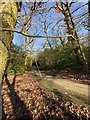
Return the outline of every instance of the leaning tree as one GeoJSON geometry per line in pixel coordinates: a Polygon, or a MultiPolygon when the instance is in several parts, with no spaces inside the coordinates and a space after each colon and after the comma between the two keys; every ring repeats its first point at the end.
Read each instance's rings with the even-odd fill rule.
{"type": "Polygon", "coordinates": [[[87,67],[87,63],[86,58],[83,51],[82,52],[82,48],[79,41],[80,41],[79,38],[75,25],[74,20],[73,22],[73,17],[72,13],[70,9],[70,7],[73,3],[74,2],[69,3],[69,2],[64,3],[66,2],[61,2],[61,6],[63,10],[64,11],[62,11],[65,18],[64,19],[65,22],[67,26],[67,30],[68,34],[70,34],[74,37],[68,37],[68,40],[71,41],[73,48],[74,51],[76,55],[77,59],[78,62],[84,66],[83,68],[86,70],[89,69],[87,67]]]}

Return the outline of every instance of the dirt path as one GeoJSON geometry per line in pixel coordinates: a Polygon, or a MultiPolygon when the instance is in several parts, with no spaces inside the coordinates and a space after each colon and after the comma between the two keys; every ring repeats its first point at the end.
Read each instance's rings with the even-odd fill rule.
{"type": "Polygon", "coordinates": [[[65,89],[69,90],[73,92],[76,92],[77,93],[85,96],[88,97],[88,85],[81,84],[73,82],[69,80],[65,80],[61,79],[63,80],[57,79],[54,81],[52,81],[65,89]]]}
{"type": "MultiPolygon", "coordinates": [[[[50,75],[42,74],[42,80],[40,80],[41,85],[42,84],[50,90],[57,94],[58,95],[59,95],[74,102],[75,103],[79,104],[80,105],[84,105],[88,107],[90,106],[88,106],[89,104],[89,96],[90,98],[89,93],[90,85],[86,85],[74,82],[68,79],[59,79],[56,77],[54,77],[50,75]]],[[[39,79],[40,77],[38,73],[34,71],[33,73],[32,71],[32,74],[34,77],[39,79]]]]}

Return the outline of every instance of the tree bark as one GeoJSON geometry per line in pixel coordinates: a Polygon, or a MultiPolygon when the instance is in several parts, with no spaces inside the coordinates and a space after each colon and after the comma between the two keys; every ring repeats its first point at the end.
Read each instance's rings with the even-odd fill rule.
{"type": "MultiPolygon", "coordinates": [[[[0,17],[1,25],[0,27],[3,28],[8,28],[13,29],[16,23],[17,19],[18,10],[20,9],[20,3],[16,2],[12,2],[14,1],[10,2],[0,2],[0,17]]],[[[13,32],[7,31],[2,31],[2,33],[0,35],[0,82],[1,84],[2,76],[4,73],[6,66],[8,58],[9,51],[12,39],[13,39],[13,32]]]]}
{"type": "MultiPolygon", "coordinates": [[[[33,60],[32,57],[32,51],[30,51],[28,47],[29,47],[30,41],[30,40],[27,36],[25,43],[25,69],[27,70],[31,67],[32,67],[33,60]]],[[[32,42],[33,42],[33,41],[32,40],[32,42]]]]}
{"type": "Polygon", "coordinates": [[[83,68],[84,68],[86,72],[87,68],[87,63],[86,58],[83,51],[82,52],[82,48],[80,44],[79,39],[75,26],[73,19],[73,17],[70,9],[69,6],[68,1],[65,6],[62,2],[61,5],[63,9],[63,13],[65,17],[65,20],[67,27],[68,34],[72,34],[74,37],[75,38],[68,37],[68,40],[71,41],[73,48],[74,51],[76,55],[77,60],[82,66],[83,64],[83,68]]]}
{"type": "Polygon", "coordinates": [[[29,49],[28,51],[29,41],[30,43],[28,36],[25,41],[25,69],[28,70],[29,65],[28,61],[29,63],[29,49]]]}

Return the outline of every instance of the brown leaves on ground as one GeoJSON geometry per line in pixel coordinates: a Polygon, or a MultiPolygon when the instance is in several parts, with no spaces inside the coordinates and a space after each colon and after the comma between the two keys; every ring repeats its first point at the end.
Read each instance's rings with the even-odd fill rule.
{"type": "Polygon", "coordinates": [[[5,81],[2,88],[3,102],[3,120],[80,120],[87,120],[90,118],[90,114],[86,107],[82,106],[79,106],[61,99],[53,94],[54,93],[49,92],[46,88],[42,88],[39,83],[35,80],[34,81],[28,73],[24,73],[23,75],[20,75],[15,78],[17,79],[12,80],[12,79],[5,81]]]}

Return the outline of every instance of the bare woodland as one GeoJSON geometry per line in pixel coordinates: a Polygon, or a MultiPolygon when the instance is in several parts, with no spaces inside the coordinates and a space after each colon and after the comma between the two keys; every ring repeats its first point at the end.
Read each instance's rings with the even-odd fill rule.
{"type": "MultiPolygon", "coordinates": [[[[64,75],[68,76],[61,71],[71,74],[72,73],[80,79],[81,83],[85,84],[90,85],[90,75],[89,77],[90,69],[90,51],[89,44],[90,18],[90,1],[86,3],[70,2],[62,2],[64,1],[56,2],[49,2],[51,1],[43,2],[39,2],[33,1],[35,2],[0,2],[0,61],[0,82],[2,85],[3,110],[3,116],[2,120],[61,120],[90,120],[90,113],[88,107],[84,106],[77,105],[70,101],[55,95],[55,94],[47,90],[47,88],[43,88],[41,84],[31,76],[30,72],[33,70],[37,70],[41,78],[44,70],[45,74],[50,72],[53,76],[58,74],[64,76],[64,75]],[[24,37],[18,38],[17,43],[19,39],[22,39],[23,43],[22,45],[15,45],[12,40],[13,40],[15,33],[24,37]],[[43,40],[42,46],[42,50],[36,49],[35,45],[39,39],[43,40]],[[9,74],[14,76],[12,81],[9,74]],[[14,71],[13,74],[10,73],[10,71],[14,71]],[[9,101],[10,105],[7,105],[9,101]],[[84,75],[84,80],[83,78],[84,75]]],[[[77,78],[72,77],[76,83],[77,82],[77,78]]]]}

